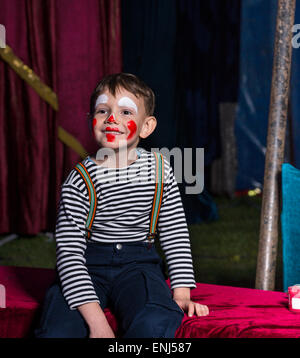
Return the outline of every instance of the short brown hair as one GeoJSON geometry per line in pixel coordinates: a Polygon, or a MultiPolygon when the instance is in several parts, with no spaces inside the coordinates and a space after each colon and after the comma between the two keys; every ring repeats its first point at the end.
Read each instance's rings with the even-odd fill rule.
{"type": "Polygon", "coordinates": [[[91,96],[90,101],[90,111],[88,116],[89,120],[89,126],[91,123],[91,119],[93,118],[95,110],[95,104],[97,99],[100,94],[107,90],[114,96],[118,88],[123,88],[133,94],[137,97],[141,96],[144,100],[145,109],[148,116],[154,115],[155,103],[155,96],[151,88],[135,75],[128,73],[117,73],[115,74],[110,74],[106,76],[98,83],[91,96]]]}

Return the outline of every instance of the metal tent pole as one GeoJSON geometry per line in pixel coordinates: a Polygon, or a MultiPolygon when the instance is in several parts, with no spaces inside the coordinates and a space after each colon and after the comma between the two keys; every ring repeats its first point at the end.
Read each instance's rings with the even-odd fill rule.
{"type": "Polygon", "coordinates": [[[273,66],[271,90],[268,124],[267,147],[265,162],[264,182],[262,204],[259,243],[257,262],[256,281],[255,287],[258,289],[269,290],[274,290],[275,286],[275,278],[278,238],[279,206],[279,181],[281,173],[281,167],[284,157],[285,136],[288,107],[289,88],[292,48],[292,27],[294,23],[295,4],[295,0],[278,0],[273,66]]]}

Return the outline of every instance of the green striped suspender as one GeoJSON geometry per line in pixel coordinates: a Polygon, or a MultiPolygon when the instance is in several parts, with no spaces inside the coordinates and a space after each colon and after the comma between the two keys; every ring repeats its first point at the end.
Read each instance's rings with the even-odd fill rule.
{"type": "Polygon", "coordinates": [[[150,218],[150,227],[149,232],[147,235],[150,244],[151,240],[151,239],[155,239],[157,237],[158,233],[156,229],[158,218],[162,200],[163,194],[163,188],[164,182],[163,184],[164,172],[164,164],[163,157],[161,153],[153,152],[155,159],[156,168],[155,173],[155,190],[153,203],[152,210],[150,218]]]}
{"type": "MultiPolygon", "coordinates": [[[[163,159],[162,154],[153,151],[155,158],[155,190],[154,197],[150,219],[150,225],[149,232],[147,235],[149,242],[158,235],[156,228],[163,195],[164,162],[163,159]]],[[[95,216],[97,204],[97,200],[96,191],[94,185],[90,176],[86,168],[82,163],[78,163],[75,168],[79,173],[83,179],[86,185],[88,192],[89,196],[89,200],[90,206],[86,221],[85,227],[86,231],[86,239],[88,240],[91,235],[91,231],[92,226],[95,216]]]]}
{"type": "Polygon", "coordinates": [[[85,225],[86,234],[85,236],[87,241],[90,237],[91,235],[91,230],[96,211],[97,203],[97,197],[95,188],[90,176],[86,168],[82,163],[78,163],[75,168],[79,173],[82,177],[86,185],[88,192],[89,196],[89,200],[90,206],[85,225]]]}

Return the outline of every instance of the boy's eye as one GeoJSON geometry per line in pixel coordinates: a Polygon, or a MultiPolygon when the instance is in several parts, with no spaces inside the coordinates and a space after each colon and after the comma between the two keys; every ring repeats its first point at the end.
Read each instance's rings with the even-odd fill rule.
{"type": "Polygon", "coordinates": [[[132,112],[128,110],[123,110],[124,115],[132,115],[132,112]]]}
{"type": "Polygon", "coordinates": [[[103,109],[99,109],[96,111],[96,115],[97,113],[102,114],[106,114],[107,112],[107,110],[103,109]]]}

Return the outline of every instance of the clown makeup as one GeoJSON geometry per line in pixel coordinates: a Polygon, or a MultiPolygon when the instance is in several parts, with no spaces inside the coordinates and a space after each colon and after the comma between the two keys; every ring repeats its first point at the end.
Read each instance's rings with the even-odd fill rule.
{"type": "Polygon", "coordinates": [[[130,132],[127,138],[127,140],[133,137],[137,130],[137,126],[135,122],[132,120],[130,120],[127,124],[127,126],[130,132]]]}
{"type": "Polygon", "coordinates": [[[99,104],[107,103],[108,102],[108,98],[107,95],[103,94],[101,94],[97,99],[95,105],[95,110],[99,104]]]}
{"type": "MultiPolygon", "coordinates": [[[[119,96],[119,98],[114,96],[110,96],[110,93],[102,93],[97,99],[95,104],[96,116],[99,116],[99,121],[101,118],[101,124],[106,119],[107,124],[104,124],[105,130],[105,137],[107,142],[115,142],[117,139],[121,141],[121,137],[124,132],[119,134],[115,133],[114,130],[122,130],[122,124],[126,126],[128,130],[128,134],[126,136],[126,140],[130,140],[134,138],[138,130],[137,121],[139,116],[138,112],[138,106],[133,99],[128,96],[124,95],[119,96]],[[112,125],[113,123],[117,123],[116,126],[112,125]],[[115,113],[113,113],[117,111],[117,119],[115,113]]],[[[92,126],[94,130],[98,121],[98,117],[93,119],[92,126]]]]}
{"type": "Polygon", "coordinates": [[[135,104],[133,100],[128,97],[123,97],[118,101],[118,105],[121,107],[128,107],[135,110],[136,113],[138,113],[138,109],[136,104],[135,104]]]}
{"type": "Polygon", "coordinates": [[[95,127],[97,123],[97,119],[95,118],[93,118],[92,124],[93,130],[94,128],[95,127]]]}
{"type": "Polygon", "coordinates": [[[93,118],[92,122],[93,134],[94,138],[95,136],[94,127],[95,127],[97,123],[97,119],[95,118],[93,118]]]}

